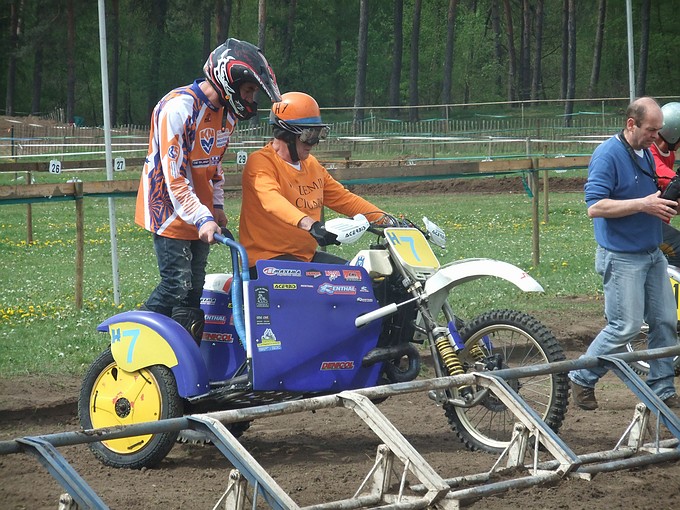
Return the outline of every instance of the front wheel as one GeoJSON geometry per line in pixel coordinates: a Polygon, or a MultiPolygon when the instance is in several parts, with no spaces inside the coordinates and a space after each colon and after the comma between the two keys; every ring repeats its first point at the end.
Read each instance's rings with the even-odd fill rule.
{"type": "MultiPolygon", "coordinates": [[[[108,427],[146,422],[183,416],[183,401],[179,395],[173,374],[167,367],[159,365],[144,368],[134,372],[127,372],[118,367],[109,348],[100,355],[92,364],[85,375],[79,397],[78,410],[81,425],[84,429],[108,427]]],[[[172,448],[179,432],[168,432],[100,441],[90,444],[90,449],[101,462],[108,466],[135,469],[154,466],[161,462],[172,448]]]]}
{"type": "MultiPolygon", "coordinates": [[[[467,372],[479,371],[480,363],[489,369],[519,368],[565,360],[563,350],[551,332],[536,319],[527,314],[510,310],[497,310],[484,313],[465,325],[460,333],[466,347],[458,354],[467,372]]],[[[444,409],[450,425],[457,435],[469,449],[498,453],[506,448],[512,437],[515,420],[514,414],[490,391],[475,407],[465,408],[446,403],[444,409]]],[[[561,425],[568,405],[568,378],[566,373],[555,373],[506,381],[541,418],[556,432],[561,425]]],[[[451,389],[452,398],[460,398],[460,388],[451,389]]],[[[476,392],[482,388],[473,388],[476,392]]]]}
{"type": "MultiPolygon", "coordinates": [[[[626,348],[627,352],[631,352],[648,349],[647,341],[649,326],[645,323],[642,327],[640,333],[636,339],[626,344],[626,348]]],[[[648,361],[642,360],[638,360],[629,363],[634,372],[644,377],[648,376],[649,370],[649,365],[648,361]]],[[[676,376],[680,375],[680,356],[675,356],[673,359],[674,372],[676,376]]],[[[678,323],[678,330],[680,333],[680,320],[678,323]]]]}

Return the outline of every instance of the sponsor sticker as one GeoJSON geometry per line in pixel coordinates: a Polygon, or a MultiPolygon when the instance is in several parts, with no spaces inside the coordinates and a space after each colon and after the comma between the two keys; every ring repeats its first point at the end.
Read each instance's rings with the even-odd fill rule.
{"type": "Polygon", "coordinates": [[[229,333],[203,332],[202,341],[218,342],[229,343],[233,343],[233,335],[229,333]]]}
{"type": "Polygon", "coordinates": [[[318,278],[322,276],[322,275],[321,271],[313,269],[312,269],[305,271],[305,276],[313,278],[318,278]]]}
{"type": "Polygon", "coordinates": [[[342,273],[343,273],[343,277],[346,281],[350,281],[357,282],[362,280],[362,276],[361,271],[357,270],[343,270],[342,273]]]}
{"type": "Polygon", "coordinates": [[[205,323],[208,324],[215,324],[222,325],[227,323],[227,319],[225,315],[211,314],[206,314],[205,317],[205,323]]]}
{"type": "Polygon", "coordinates": [[[264,286],[257,286],[254,290],[256,308],[270,308],[269,288],[264,286]]]}
{"type": "Polygon", "coordinates": [[[355,365],[353,360],[348,361],[325,361],[321,363],[320,371],[341,370],[354,370],[355,365]]]}
{"type": "Polygon", "coordinates": [[[256,340],[256,344],[258,351],[264,351],[281,350],[281,342],[277,340],[276,336],[271,328],[267,328],[259,339],[256,340]]]}
{"type": "Polygon", "coordinates": [[[271,320],[270,315],[266,314],[268,315],[256,315],[256,325],[269,325],[271,324],[271,320]]]}
{"type": "Polygon", "coordinates": [[[272,267],[267,267],[263,269],[263,274],[267,276],[288,277],[301,277],[302,273],[300,269],[288,269],[272,267]]]}
{"type": "Polygon", "coordinates": [[[192,160],[192,166],[197,168],[200,167],[206,167],[210,165],[210,159],[208,158],[203,158],[205,159],[200,159],[192,160]]]}
{"type": "Polygon", "coordinates": [[[224,147],[228,145],[230,138],[231,133],[229,131],[225,130],[220,130],[217,134],[217,139],[216,143],[217,147],[224,147]]]}
{"type": "Polygon", "coordinates": [[[317,291],[319,294],[334,295],[356,295],[356,287],[352,285],[340,285],[328,283],[323,283],[318,287],[317,291]]]}
{"type": "Polygon", "coordinates": [[[273,285],[273,289],[276,290],[296,290],[297,288],[297,284],[293,283],[274,283],[273,285]]]}
{"type": "Polygon", "coordinates": [[[325,276],[329,278],[330,281],[333,281],[341,276],[341,274],[340,270],[326,270],[325,272],[325,276]]]}

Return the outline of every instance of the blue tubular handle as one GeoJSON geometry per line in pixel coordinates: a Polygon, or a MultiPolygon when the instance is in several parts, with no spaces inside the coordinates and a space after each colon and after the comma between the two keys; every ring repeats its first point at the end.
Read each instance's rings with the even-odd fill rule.
{"type": "Polygon", "coordinates": [[[215,233],[214,236],[215,241],[229,247],[231,253],[233,269],[233,279],[231,288],[232,312],[234,320],[234,324],[242,346],[246,350],[246,338],[244,314],[243,283],[250,281],[250,277],[247,253],[244,247],[232,239],[220,234],[215,233]]]}

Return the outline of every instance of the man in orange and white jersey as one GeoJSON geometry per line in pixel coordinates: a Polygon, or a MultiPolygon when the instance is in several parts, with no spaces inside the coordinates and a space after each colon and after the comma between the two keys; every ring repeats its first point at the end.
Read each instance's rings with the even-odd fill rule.
{"type": "Polygon", "coordinates": [[[211,52],[203,68],[205,76],[192,84],[172,90],[159,101],[152,114],[149,147],[142,173],[137,198],[135,222],[152,233],[161,280],[141,308],[172,317],[189,330],[200,344],[204,320],[200,302],[210,244],[227,222],[223,209],[223,172],[221,163],[237,121],[251,118],[257,113],[257,106],[254,97],[258,89],[263,89],[273,103],[281,100],[274,73],[261,51],[250,43],[230,38],[211,52]]]}

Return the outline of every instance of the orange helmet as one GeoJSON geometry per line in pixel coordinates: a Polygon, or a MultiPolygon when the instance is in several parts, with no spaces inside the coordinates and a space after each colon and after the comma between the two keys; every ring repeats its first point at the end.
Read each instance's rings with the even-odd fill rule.
{"type": "Polygon", "coordinates": [[[281,97],[281,101],[273,104],[270,115],[270,124],[274,125],[274,136],[285,135],[285,132],[300,136],[300,141],[313,145],[326,138],[328,131],[328,125],[322,122],[319,106],[314,98],[304,92],[286,92],[281,97]]]}

